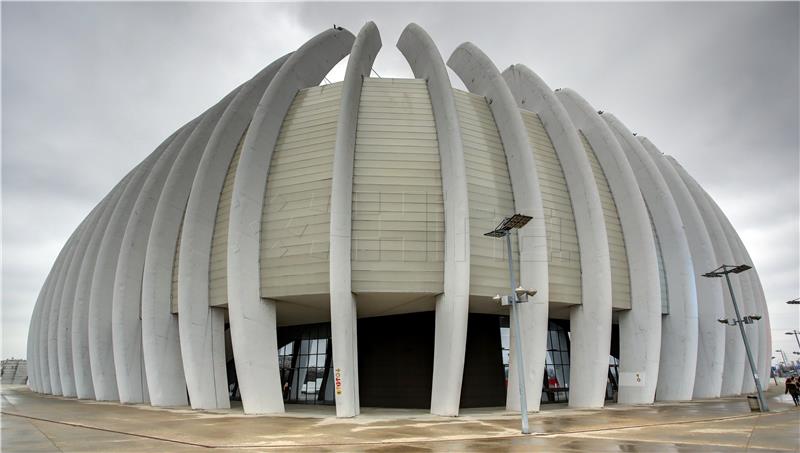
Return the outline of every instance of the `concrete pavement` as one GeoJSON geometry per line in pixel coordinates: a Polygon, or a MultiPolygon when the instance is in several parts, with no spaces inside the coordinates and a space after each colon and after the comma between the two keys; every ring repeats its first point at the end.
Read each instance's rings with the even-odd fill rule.
{"type": "Polygon", "coordinates": [[[21,386],[2,386],[2,452],[107,451],[153,452],[210,449],[217,451],[377,451],[475,451],[492,450],[515,451],[608,451],[627,452],[650,451],[687,452],[766,451],[800,451],[800,411],[774,386],[769,393],[770,414],[750,413],[744,398],[735,398],[642,406],[611,406],[598,410],[572,410],[563,405],[543,406],[543,412],[531,415],[532,436],[519,435],[519,417],[499,409],[464,410],[459,418],[438,417],[419,411],[365,408],[359,418],[335,419],[333,407],[288,406],[287,414],[280,416],[246,416],[237,408],[225,411],[194,411],[184,408],[155,408],[145,405],[125,405],[38,395],[21,386]]]}

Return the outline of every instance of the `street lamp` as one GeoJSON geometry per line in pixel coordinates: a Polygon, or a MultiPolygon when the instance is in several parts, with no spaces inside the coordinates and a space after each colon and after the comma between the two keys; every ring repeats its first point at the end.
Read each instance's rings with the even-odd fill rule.
{"type": "Polygon", "coordinates": [[[723,265],[714,270],[702,275],[708,278],[718,278],[725,277],[735,312],[736,318],[731,320],[723,319],[717,321],[733,326],[738,325],[744,344],[751,371],[756,387],[760,409],[763,413],[769,410],[760,385],[759,378],[748,340],[744,328],[744,324],[751,324],[755,321],[761,319],[761,315],[752,315],[741,317],[734,293],[731,283],[729,274],[733,273],[738,274],[752,268],[745,264],[736,266],[735,265],[723,265]]]}
{"type": "Polygon", "coordinates": [[[507,296],[496,295],[494,299],[504,305],[511,305],[512,316],[514,320],[516,357],[520,398],[520,406],[522,422],[522,434],[530,434],[528,419],[525,379],[524,355],[522,349],[521,333],[517,305],[528,301],[528,297],[536,294],[535,290],[526,289],[516,284],[513,266],[513,257],[511,243],[511,230],[521,228],[530,221],[532,217],[520,214],[514,214],[513,216],[505,218],[494,230],[484,234],[486,236],[496,238],[506,237],[506,243],[510,281],[511,294],[507,296]]]}
{"type": "Polygon", "coordinates": [[[794,335],[795,338],[798,345],[799,347],[800,345],[800,338],[797,336],[800,335],[800,331],[794,329],[790,332],[787,332],[784,334],[789,335],[794,335]]]}
{"type": "Polygon", "coordinates": [[[788,359],[784,350],[780,349],[778,349],[774,351],[776,352],[780,352],[782,356],[783,359],[783,363],[786,365],[790,364],[789,363],[788,359]]]}
{"type": "Polygon", "coordinates": [[[800,304],[800,298],[796,298],[796,299],[785,302],[788,304],[800,304]]]}

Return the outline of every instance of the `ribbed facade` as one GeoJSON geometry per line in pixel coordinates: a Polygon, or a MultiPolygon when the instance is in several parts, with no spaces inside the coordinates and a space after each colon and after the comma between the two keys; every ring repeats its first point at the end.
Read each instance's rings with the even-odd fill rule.
{"type": "MultiPolygon", "coordinates": [[[[338,416],[358,415],[360,389],[391,388],[391,380],[373,378],[394,355],[412,364],[429,344],[434,368],[406,380],[429,395],[431,412],[456,416],[462,400],[483,401],[472,393],[476,376],[464,377],[464,361],[484,360],[467,341],[467,329],[489,328],[486,335],[470,332],[471,342],[491,340],[494,318],[509,313],[491,297],[510,292],[506,241],[483,235],[525,205],[535,219],[512,236],[513,277],[517,283],[547,282],[520,312],[526,365],[543,372],[548,318],[571,328],[569,366],[576,367],[568,385],[570,405],[596,408],[604,405],[609,353],[619,358],[619,402],[651,403],[656,399],[687,400],[748,391],[742,360],[726,344],[736,332],[710,322],[729,313],[727,287],[708,288],[691,264],[721,262],[723,257],[750,257],[726,217],[678,164],[629,131],[611,114],[599,112],[571,90],[551,90],[532,71],[518,64],[501,73],[473,44],[463,44],[447,62],[470,92],[451,88],[442,58],[422,28],[410,24],[398,43],[417,77],[412,79],[366,78],[381,39],[371,22],[356,36],[340,28],[325,31],[260,73],[166,141],[89,214],[56,260],[33,310],[28,343],[29,386],[38,392],[105,399],[166,405],[184,402],[169,395],[187,387],[194,408],[227,407],[228,383],[235,386],[247,413],[282,412],[284,402],[307,396],[336,402],[338,416]],[[309,328],[326,340],[298,345],[303,379],[287,372],[292,351],[288,337],[309,328]],[[327,71],[350,53],[345,81],[319,85],[327,71]],[[138,379],[114,378],[113,371],[127,373],[119,360],[137,360],[138,379]],[[693,240],[714,240],[689,254],[687,235],[693,240]],[[126,312],[142,314],[140,322],[123,322],[123,294],[126,312]],[[388,352],[378,360],[366,354],[378,343],[388,352]],[[175,369],[162,373],[166,358],[154,352],[162,348],[175,369]],[[618,329],[619,347],[611,350],[612,330],[618,329]],[[225,381],[235,362],[236,384],[225,381]],[[405,326],[395,333],[389,318],[405,326]]],[[[764,317],[752,327],[751,341],[761,376],[769,376],[769,317],[757,275],[753,271],[735,287],[745,306],[764,317]]],[[[529,373],[532,386],[542,386],[541,374],[529,373]]],[[[533,391],[532,409],[538,409],[539,391],[533,391]]],[[[386,401],[365,390],[367,401],[386,401]]],[[[509,409],[520,403],[509,395],[509,409]]]]}

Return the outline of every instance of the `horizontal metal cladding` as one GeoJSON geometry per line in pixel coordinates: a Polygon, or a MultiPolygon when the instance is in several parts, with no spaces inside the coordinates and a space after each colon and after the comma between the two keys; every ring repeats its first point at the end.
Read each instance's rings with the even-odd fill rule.
{"type": "Polygon", "coordinates": [[[623,233],[616,205],[605,174],[590,144],[583,133],[578,131],[589,160],[600,196],[603,209],[607,234],[610,256],[612,280],[612,309],[631,309],[631,297],[629,267],[623,233]]]}
{"type": "Polygon", "coordinates": [[[228,229],[233,186],[242,146],[247,130],[246,128],[232,157],[226,174],[218,203],[210,253],[209,282],[209,306],[227,306],[227,257],[228,229]]]}
{"type": "Polygon", "coordinates": [[[438,144],[430,98],[425,81],[416,79],[387,79],[365,78],[363,84],[358,116],[354,165],[352,223],[352,292],[357,293],[380,292],[437,294],[443,292],[444,224],[443,199],[438,144]]]}
{"type": "Polygon", "coordinates": [[[267,181],[261,224],[260,265],[262,297],[277,299],[288,296],[319,294],[329,294],[329,258],[330,202],[333,159],[341,92],[341,83],[306,88],[297,93],[283,121],[274,151],[267,181]]]}
{"type": "MultiPolygon", "coordinates": [[[[454,89],[454,93],[463,143],[469,205],[470,247],[471,268],[470,273],[470,296],[491,297],[508,287],[508,264],[504,241],[484,236],[485,232],[492,231],[503,218],[514,213],[515,209],[513,194],[504,149],[492,114],[486,99],[481,96],[454,89]]],[[[512,236],[512,244],[514,269],[518,282],[519,270],[519,260],[516,234],[512,236]]]]}
{"type": "Polygon", "coordinates": [[[549,284],[549,302],[572,304],[581,304],[581,276],[580,253],[574,215],[566,181],[561,165],[552,143],[538,115],[532,112],[520,110],[534,154],[543,206],[547,236],[549,284]]]}

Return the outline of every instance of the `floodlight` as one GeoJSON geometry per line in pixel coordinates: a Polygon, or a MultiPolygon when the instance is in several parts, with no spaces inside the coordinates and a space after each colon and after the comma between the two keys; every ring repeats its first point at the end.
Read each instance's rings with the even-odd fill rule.
{"type": "Polygon", "coordinates": [[[744,264],[737,266],[729,271],[737,274],[750,269],[752,268],[751,266],[744,264]]]}
{"type": "Polygon", "coordinates": [[[527,224],[533,217],[520,214],[515,214],[508,218],[504,219],[499,228],[504,230],[517,229],[521,228],[527,224]]]}
{"type": "Polygon", "coordinates": [[[760,320],[763,317],[760,315],[754,315],[756,314],[748,316],[750,317],[750,318],[756,321],[760,320]]]}
{"type": "Polygon", "coordinates": [[[717,322],[728,325],[728,320],[723,318],[721,318],[717,320],[719,321],[717,322]]]}

